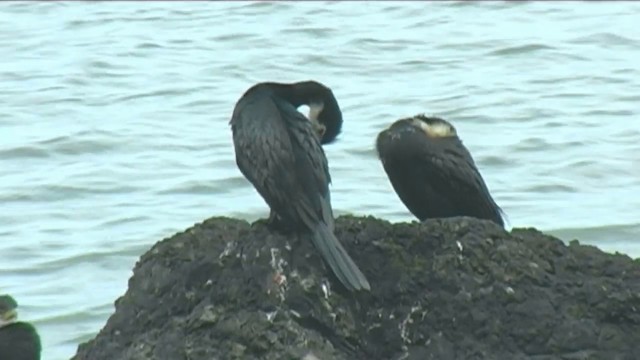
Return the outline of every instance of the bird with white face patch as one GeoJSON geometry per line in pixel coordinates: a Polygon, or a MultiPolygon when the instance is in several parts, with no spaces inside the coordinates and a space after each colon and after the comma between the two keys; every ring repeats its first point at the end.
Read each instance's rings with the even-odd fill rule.
{"type": "Polygon", "coordinates": [[[469,216],[492,221],[504,228],[503,212],[493,199],[471,155],[458,136],[453,125],[441,118],[417,115],[413,117],[397,120],[388,128],[379,133],[376,142],[376,150],[395,192],[411,213],[421,221],[430,218],[440,218],[462,216],[469,216]]]}
{"type": "Polygon", "coordinates": [[[232,130],[236,161],[239,169],[268,204],[271,210],[269,225],[275,228],[292,227],[301,234],[306,233],[341,283],[349,290],[370,290],[370,284],[334,234],[334,220],[330,197],[329,185],[331,180],[327,160],[322,146],[335,140],[342,127],[342,113],[331,90],[323,84],[313,81],[305,81],[291,84],[273,83],[259,83],[248,89],[236,103],[230,123],[232,130]],[[303,105],[310,106],[308,119],[296,109],[303,105]]]}
{"type": "Polygon", "coordinates": [[[17,309],[18,305],[16,301],[10,295],[0,295],[0,360],[39,360],[41,355],[41,343],[40,338],[35,328],[30,323],[18,321],[17,309]]]}
{"type": "Polygon", "coordinates": [[[326,132],[326,127],[319,118],[319,114],[320,115],[324,107],[324,102],[315,102],[309,104],[309,109],[308,118],[312,125],[315,132],[319,135],[322,140],[326,132]]]}

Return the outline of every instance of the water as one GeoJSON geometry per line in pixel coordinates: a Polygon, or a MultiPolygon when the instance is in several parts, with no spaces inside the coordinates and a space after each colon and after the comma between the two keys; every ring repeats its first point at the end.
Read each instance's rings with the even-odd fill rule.
{"type": "Polygon", "coordinates": [[[474,156],[494,197],[508,214],[511,226],[534,226],[568,240],[577,238],[605,249],[640,257],[640,196],[640,132],[637,125],[640,96],[640,36],[636,24],[640,16],[640,3],[513,2],[495,3],[420,2],[410,3],[255,3],[151,2],[85,3],[74,2],[4,3],[0,5],[0,257],[0,291],[13,294],[21,304],[21,316],[37,325],[44,341],[44,360],[69,359],[79,342],[92,338],[113,311],[113,301],[125,291],[135,260],[157,241],[212,215],[228,215],[252,220],[268,214],[265,204],[235,167],[228,120],[236,100],[253,83],[268,80],[284,82],[315,79],[332,87],[344,111],[345,125],[341,141],[326,148],[333,178],[332,199],[337,213],[369,214],[399,222],[413,219],[393,191],[372,148],[376,134],[397,118],[424,112],[449,118],[474,156]]]}

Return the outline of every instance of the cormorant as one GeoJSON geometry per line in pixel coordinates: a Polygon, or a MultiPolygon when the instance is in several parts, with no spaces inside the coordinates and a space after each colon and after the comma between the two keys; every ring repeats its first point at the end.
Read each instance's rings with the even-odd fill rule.
{"type": "Polygon", "coordinates": [[[435,117],[427,117],[422,114],[398,120],[388,128],[379,133],[376,142],[377,152],[394,190],[411,213],[421,221],[430,218],[439,218],[461,216],[467,216],[490,220],[504,227],[502,211],[493,199],[471,155],[459,138],[453,125],[443,119],[435,117]]]}
{"type": "Polygon", "coordinates": [[[40,338],[35,328],[30,323],[17,321],[17,303],[10,295],[0,295],[0,359],[5,360],[39,360],[41,355],[41,345],[40,338]]]}
{"type": "Polygon", "coordinates": [[[280,225],[278,220],[294,227],[297,231],[310,233],[313,243],[341,283],[349,290],[371,290],[366,278],[334,235],[334,219],[330,199],[329,185],[331,181],[326,157],[321,144],[328,144],[335,140],[341,129],[342,113],[330,88],[316,81],[304,81],[290,84],[269,82],[257,84],[248,89],[236,103],[230,123],[232,130],[237,166],[245,177],[249,180],[271,209],[270,226],[280,225]],[[310,110],[308,119],[296,109],[303,105],[308,105],[310,110]]]}

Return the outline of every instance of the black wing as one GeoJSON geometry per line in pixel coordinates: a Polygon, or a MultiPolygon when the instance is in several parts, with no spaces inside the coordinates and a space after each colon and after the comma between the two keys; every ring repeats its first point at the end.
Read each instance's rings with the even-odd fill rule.
{"type": "Polygon", "coordinates": [[[433,181],[434,187],[439,191],[450,193],[456,205],[462,214],[491,220],[502,226],[504,225],[500,209],[493,199],[470,153],[457,137],[435,139],[425,144],[423,161],[424,165],[438,170],[432,173],[433,178],[440,181],[433,181]]]}
{"type": "Polygon", "coordinates": [[[313,203],[314,207],[319,217],[328,225],[330,230],[334,231],[334,221],[330,199],[329,185],[331,182],[327,159],[321,144],[321,140],[313,129],[311,122],[291,105],[283,102],[277,103],[282,115],[287,119],[288,128],[293,149],[295,154],[297,175],[304,194],[305,202],[313,203]]]}
{"type": "Polygon", "coordinates": [[[328,186],[330,179],[326,158],[317,136],[314,132],[309,121],[291,105],[268,96],[258,98],[241,100],[236,107],[231,123],[236,156],[236,162],[241,172],[250,181],[272,209],[287,221],[291,221],[311,228],[322,219],[329,225],[333,222],[328,194],[328,186]]]}

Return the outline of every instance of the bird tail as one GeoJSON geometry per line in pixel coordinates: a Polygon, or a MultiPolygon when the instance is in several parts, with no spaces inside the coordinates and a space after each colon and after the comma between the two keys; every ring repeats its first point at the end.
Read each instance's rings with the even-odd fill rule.
{"type": "Polygon", "coordinates": [[[322,257],[332,270],[337,277],[345,287],[351,291],[356,290],[370,290],[370,284],[364,275],[329,228],[324,222],[320,222],[313,231],[312,238],[313,243],[320,253],[322,257]]]}

